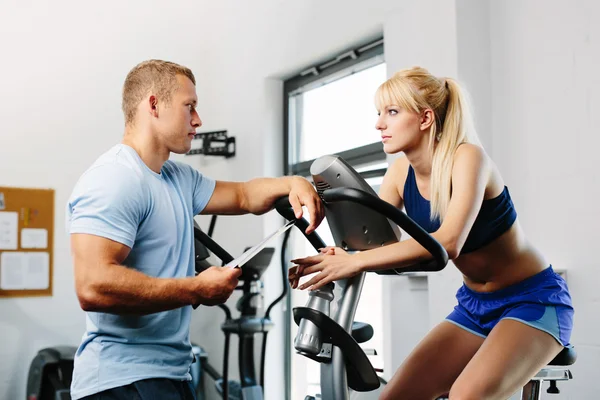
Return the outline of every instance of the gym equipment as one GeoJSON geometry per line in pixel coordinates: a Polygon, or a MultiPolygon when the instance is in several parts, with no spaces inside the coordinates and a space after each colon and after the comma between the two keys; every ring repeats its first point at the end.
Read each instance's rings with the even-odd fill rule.
{"type": "Polygon", "coordinates": [[[77,348],[70,346],[56,346],[39,350],[37,354],[31,362],[27,381],[26,400],[71,400],[70,392],[70,388],[72,377],[74,358],[77,348]]]}
{"type": "MultiPolygon", "coordinates": [[[[321,398],[327,400],[349,400],[349,388],[359,392],[375,390],[380,386],[380,380],[365,353],[358,344],[369,340],[374,333],[370,324],[353,322],[365,275],[362,273],[349,279],[335,282],[342,290],[336,314],[330,317],[330,305],[333,298],[334,282],[310,293],[306,307],[293,308],[294,319],[299,328],[294,343],[297,352],[321,364],[321,398]]],[[[382,200],[353,168],[338,156],[323,156],[314,161],[311,167],[311,173],[318,193],[325,205],[325,214],[336,245],[350,252],[366,250],[397,242],[399,238],[399,231],[396,225],[401,227],[432,254],[434,260],[402,269],[401,272],[416,271],[438,271],[444,268],[448,260],[446,250],[424,230],[397,208],[382,200]]],[[[281,198],[276,205],[277,210],[285,219],[294,220],[294,215],[287,199],[281,198]]],[[[321,239],[308,238],[316,250],[325,246],[321,239]]],[[[400,273],[394,269],[378,272],[383,275],[400,273]]],[[[305,222],[296,225],[302,230],[305,226],[305,222]]]]}
{"type": "Polygon", "coordinates": [[[197,400],[205,400],[203,380],[204,370],[205,366],[207,362],[208,355],[203,348],[196,344],[192,343],[192,352],[194,357],[194,361],[190,367],[190,373],[192,377],[192,387],[193,387],[197,397],[197,400]]]}
{"type": "Polygon", "coordinates": [[[553,394],[561,393],[557,386],[557,381],[567,381],[574,378],[568,366],[575,364],[577,356],[575,349],[572,347],[570,348],[565,348],[549,363],[547,367],[538,372],[521,391],[521,400],[541,400],[542,384],[545,380],[551,383],[546,393],[553,394]]]}
{"type": "MultiPolygon", "coordinates": [[[[294,320],[299,327],[294,342],[296,352],[320,363],[321,371],[321,394],[316,397],[325,400],[349,400],[349,388],[357,392],[373,391],[380,386],[380,381],[365,353],[358,345],[372,338],[373,331],[370,325],[353,321],[363,284],[365,272],[352,278],[331,283],[309,293],[309,299],[305,307],[293,308],[294,320]],[[330,310],[334,285],[339,285],[342,290],[336,314],[331,317],[330,310]]],[[[311,166],[310,171],[318,193],[325,205],[325,214],[336,246],[351,252],[368,250],[399,241],[398,225],[432,254],[433,260],[404,268],[375,272],[384,275],[393,275],[416,271],[427,272],[438,272],[446,266],[448,259],[445,249],[424,230],[399,209],[380,199],[372,189],[356,171],[339,156],[324,156],[315,160],[311,166]]],[[[576,357],[574,349],[566,347],[549,365],[561,366],[541,370],[523,390],[522,400],[536,400],[540,398],[541,381],[548,380],[552,383],[548,393],[557,393],[556,381],[571,379],[572,375],[566,367],[574,362],[576,357]]],[[[294,215],[287,199],[280,199],[276,206],[277,211],[288,220],[294,220],[294,215]]],[[[314,237],[307,237],[316,250],[325,246],[321,240],[314,237]]],[[[295,224],[302,230],[308,223],[295,224]]],[[[315,400],[313,396],[307,396],[305,400],[315,400]]]]}
{"type": "Polygon", "coordinates": [[[226,130],[220,130],[222,131],[217,131],[198,133],[194,136],[194,140],[202,139],[202,146],[199,148],[192,149],[185,155],[187,156],[201,154],[212,156],[222,156],[228,159],[236,155],[236,142],[235,137],[229,137],[226,130]]]}
{"type": "MultiPolygon", "coordinates": [[[[265,355],[268,331],[274,326],[269,317],[273,307],[287,295],[287,274],[283,263],[282,272],[283,292],[268,306],[263,318],[258,316],[258,311],[263,308],[263,284],[260,278],[270,264],[274,252],[273,248],[265,247],[242,267],[242,274],[238,280],[243,283],[237,289],[242,290],[243,294],[236,304],[236,308],[240,313],[240,317],[233,320],[230,309],[224,304],[218,306],[225,312],[226,319],[221,328],[225,335],[223,374],[219,374],[215,368],[211,366],[206,357],[201,358],[200,369],[208,375],[213,378],[218,392],[226,399],[262,400],[263,396],[265,355]],[[238,352],[240,382],[228,380],[228,361],[229,343],[231,334],[239,335],[239,354],[238,352]],[[254,346],[254,334],[263,333],[262,349],[260,363],[261,372],[259,383],[255,369],[254,346]]],[[[206,260],[209,256],[207,249],[219,257],[224,265],[234,258],[206,234],[195,224],[196,271],[199,273],[211,264],[206,260]]],[[[213,216],[209,230],[211,234],[214,227],[215,216],[213,216]]],[[[288,236],[289,230],[284,237],[285,242],[288,236]]]]}

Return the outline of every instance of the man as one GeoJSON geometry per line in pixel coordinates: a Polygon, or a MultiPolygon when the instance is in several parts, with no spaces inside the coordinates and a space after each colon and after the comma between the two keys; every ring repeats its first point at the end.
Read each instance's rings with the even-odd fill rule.
{"type": "Polygon", "coordinates": [[[297,217],[301,217],[303,204],[309,210],[311,222],[307,232],[312,232],[322,220],[323,212],[319,198],[309,181],[298,177],[256,179],[243,183],[213,181],[187,165],[168,160],[171,153],[183,154],[190,150],[195,131],[202,123],[196,110],[197,99],[194,74],[187,68],[167,61],[149,60],[130,70],[123,87],[123,110],[125,118],[125,133],[122,141],[100,157],[80,178],[68,202],[68,222],[74,265],[76,291],[82,309],[86,311],[86,331],[76,356],[71,393],[73,399],[193,399],[189,370],[192,359],[188,330],[193,306],[218,304],[226,301],[238,283],[239,269],[212,267],[194,277],[193,216],[199,214],[259,214],[269,211],[278,197],[288,195],[297,217]]]}

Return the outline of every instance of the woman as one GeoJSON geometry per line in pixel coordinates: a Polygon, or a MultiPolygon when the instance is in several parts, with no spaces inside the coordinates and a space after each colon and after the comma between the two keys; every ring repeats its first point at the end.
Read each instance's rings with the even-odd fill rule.
{"type": "MultiPolygon", "coordinates": [[[[418,67],[398,72],[377,89],[376,104],[379,113],[376,128],[380,130],[385,152],[389,154],[403,152],[406,156],[396,160],[386,173],[380,192],[381,198],[399,208],[404,207],[408,215],[440,242],[464,277],[464,283],[457,293],[458,304],[450,315],[427,335],[406,359],[385,388],[381,399],[432,400],[449,391],[451,399],[507,399],[569,344],[573,315],[571,300],[566,283],[524,236],[508,191],[497,168],[479,144],[465,98],[458,83],[450,78],[437,78],[424,69],[418,67]]],[[[299,288],[315,290],[329,282],[351,277],[361,272],[408,266],[432,257],[417,241],[410,239],[395,244],[351,255],[338,248],[325,248],[320,255],[294,260],[297,267],[290,269],[290,283],[297,288],[300,276],[317,273],[299,288]]]]}

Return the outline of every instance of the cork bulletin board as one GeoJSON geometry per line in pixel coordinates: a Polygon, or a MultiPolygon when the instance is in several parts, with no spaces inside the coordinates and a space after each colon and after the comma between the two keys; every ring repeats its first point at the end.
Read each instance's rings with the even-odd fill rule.
{"type": "Polygon", "coordinates": [[[4,187],[0,187],[0,297],[52,296],[54,211],[54,190],[48,189],[39,189],[4,187]]]}

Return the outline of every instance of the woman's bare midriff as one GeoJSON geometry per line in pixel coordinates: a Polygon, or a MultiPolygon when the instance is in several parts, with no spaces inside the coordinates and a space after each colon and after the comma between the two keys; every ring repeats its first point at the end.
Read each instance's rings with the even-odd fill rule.
{"type": "Polygon", "coordinates": [[[465,283],[470,289],[479,292],[492,292],[513,285],[546,269],[549,265],[537,250],[527,242],[517,219],[510,229],[491,243],[473,252],[461,255],[453,262],[463,275],[465,283]]]}

